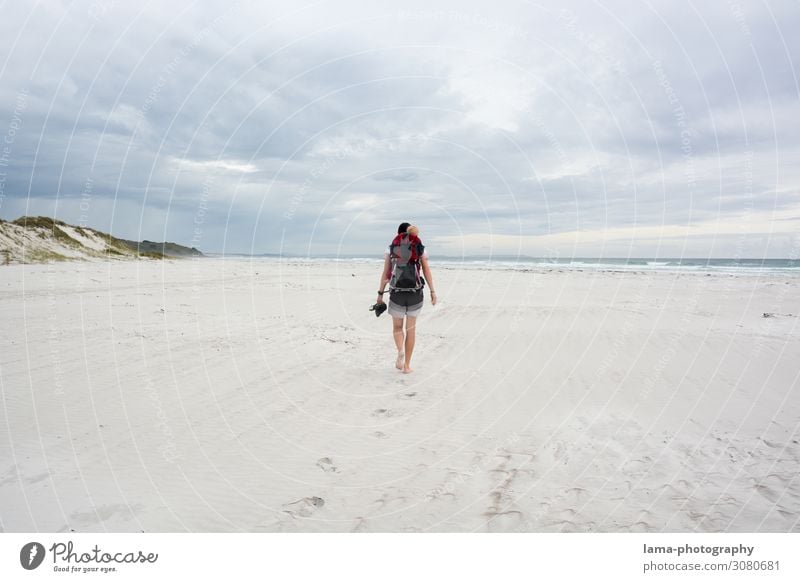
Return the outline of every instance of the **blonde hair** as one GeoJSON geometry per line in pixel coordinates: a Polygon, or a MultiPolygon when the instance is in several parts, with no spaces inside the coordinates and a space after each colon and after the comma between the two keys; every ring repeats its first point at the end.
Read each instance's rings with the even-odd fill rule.
{"type": "Polygon", "coordinates": [[[417,226],[411,225],[410,226],[406,228],[408,229],[406,231],[408,235],[417,236],[419,233],[419,229],[417,226]]]}

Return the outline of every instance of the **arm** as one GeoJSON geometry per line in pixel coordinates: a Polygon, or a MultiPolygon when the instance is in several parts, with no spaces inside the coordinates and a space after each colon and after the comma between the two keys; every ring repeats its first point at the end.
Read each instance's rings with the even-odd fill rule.
{"type": "Polygon", "coordinates": [[[388,283],[391,271],[391,258],[387,254],[384,264],[379,285],[379,290],[376,303],[383,303],[383,297],[382,293],[385,289],[386,284],[388,283]]]}
{"type": "Polygon", "coordinates": [[[431,303],[435,305],[437,301],[437,296],[435,291],[432,277],[427,256],[421,256],[421,263],[424,277],[427,284],[430,290],[431,299],[431,303]]]}

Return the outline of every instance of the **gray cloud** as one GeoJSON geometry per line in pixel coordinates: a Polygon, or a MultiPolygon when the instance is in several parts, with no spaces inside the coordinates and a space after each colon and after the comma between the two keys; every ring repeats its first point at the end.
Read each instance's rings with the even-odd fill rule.
{"type": "Polygon", "coordinates": [[[7,7],[0,29],[6,59],[0,66],[0,130],[22,120],[9,146],[0,217],[43,213],[105,229],[127,238],[169,239],[216,251],[377,254],[400,220],[419,222],[430,248],[455,249],[453,241],[468,235],[503,235],[499,253],[523,244],[529,254],[561,244],[564,252],[591,253],[597,243],[577,247],[556,237],[579,231],[598,240],[611,233],[619,242],[605,247],[619,253],[651,254],[666,247],[694,254],[725,254],[743,246],[759,256],[785,254],[799,207],[797,34],[800,17],[791,1],[761,5],[670,3],[657,6],[574,2],[553,10],[519,1],[488,8],[484,3],[268,3],[137,5],[80,1],[46,10],[19,4],[7,7]],[[742,245],[736,231],[751,233],[752,243],[742,245]],[[664,245],[649,229],[664,226],[664,245]]]}

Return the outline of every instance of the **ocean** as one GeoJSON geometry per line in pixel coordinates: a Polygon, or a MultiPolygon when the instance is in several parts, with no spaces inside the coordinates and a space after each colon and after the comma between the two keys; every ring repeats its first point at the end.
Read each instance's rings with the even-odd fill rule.
{"type": "MultiPolygon", "coordinates": [[[[431,266],[451,268],[517,270],[544,269],[555,269],[585,271],[692,271],[744,273],[748,274],[773,273],[800,274],[800,259],[710,258],[597,258],[585,257],[551,258],[521,256],[517,257],[504,255],[495,257],[479,257],[475,256],[455,257],[449,256],[431,257],[431,266]]],[[[382,263],[383,257],[359,255],[282,256],[274,255],[224,255],[228,259],[289,261],[287,262],[331,262],[382,263]]],[[[219,259],[222,255],[212,254],[219,259]]]]}

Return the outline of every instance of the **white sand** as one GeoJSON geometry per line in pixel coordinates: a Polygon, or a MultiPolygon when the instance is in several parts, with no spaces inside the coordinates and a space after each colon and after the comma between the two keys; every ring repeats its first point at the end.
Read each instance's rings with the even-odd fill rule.
{"type": "Polygon", "coordinates": [[[61,225],[59,228],[69,236],[88,249],[101,253],[106,251],[109,247],[109,245],[93,231],[88,229],[81,229],[68,225],[61,225]]]}
{"type": "Polygon", "coordinates": [[[0,438],[0,527],[12,531],[800,531],[800,303],[800,279],[794,277],[579,271],[467,272],[433,267],[441,302],[434,309],[428,302],[420,319],[413,375],[404,376],[395,369],[389,317],[369,313],[381,267],[374,264],[289,264],[205,259],[161,262],[71,263],[0,267],[0,388],[3,402],[0,438]]]}

